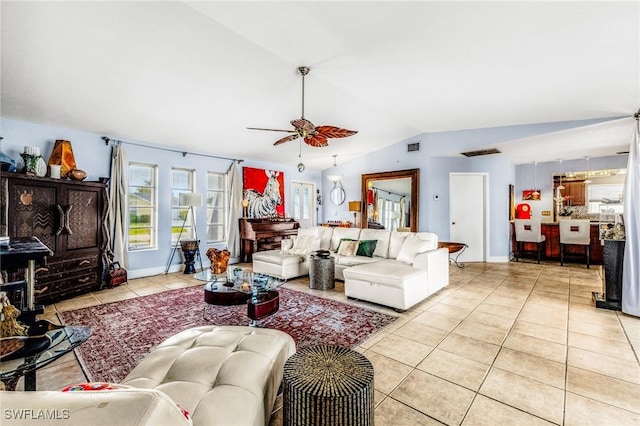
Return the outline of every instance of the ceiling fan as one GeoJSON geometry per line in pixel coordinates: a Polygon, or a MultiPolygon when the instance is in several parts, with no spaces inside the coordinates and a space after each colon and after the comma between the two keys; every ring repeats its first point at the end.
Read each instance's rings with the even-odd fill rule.
{"type": "Polygon", "coordinates": [[[303,139],[305,143],[313,147],[323,147],[328,146],[328,138],[341,138],[351,136],[357,133],[357,131],[350,130],[332,126],[316,126],[304,117],[304,86],[305,76],[309,73],[310,68],[303,66],[297,68],[302,77],[302,111],[301,118],[292,120],[291,123],[295,129],[288,130],[249,127],[246,129],[257,130],[261,130],[292,133],[291,134],[276,141],[273,145],[279,145],[299,138],[303,139]]]}

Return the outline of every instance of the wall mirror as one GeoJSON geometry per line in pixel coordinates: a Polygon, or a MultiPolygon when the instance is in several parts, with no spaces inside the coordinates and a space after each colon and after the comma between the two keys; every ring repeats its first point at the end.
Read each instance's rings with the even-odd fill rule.
{"type": "Polygon", "coordinates": [[[623,214],[624,210],[622,202],[626,169],[612,169],[610,170],[597,170],[557,173],[553,175],[553,187],[554,217],[556,221],[558,217],[567,216],[578,219],[586,217],[596,222],[603,213],[623,214]]]}
{"type": "Polygon", "coordinates": [[[419,174],[419,169],[410,169],[406,170],[394,171],[377,173],[363,174],[361,182],[361,194],[362,206],[360,227],[365,228],[392,229],[390,230],[405,229],[414,232],[418,231],[419,174]]]}
{"type": "Polygon", "coordinates": [[[345,199],[345,192],[342,186],[338,180],[334,185],[334,187],[331,191],[330,194],[330,198],[331,202],[335,205],[340,205],[344,203],[345,199]]]}

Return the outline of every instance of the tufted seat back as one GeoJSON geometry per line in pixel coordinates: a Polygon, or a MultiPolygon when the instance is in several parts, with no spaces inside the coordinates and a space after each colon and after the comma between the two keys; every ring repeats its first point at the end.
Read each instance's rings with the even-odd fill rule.
{"type": "Polygon", "coordinates": [[[278,330],[233,326],[204,326],[186,330],[171,337],[159,345],[143,358],[122,383],[130,386],[160,390],[191,413],[194,424],[219,425],[235,424],[250,425],[264,425],[268,423],[282,377],[284,363],[295,351],[295,343],[289,335],[278,330]]]}

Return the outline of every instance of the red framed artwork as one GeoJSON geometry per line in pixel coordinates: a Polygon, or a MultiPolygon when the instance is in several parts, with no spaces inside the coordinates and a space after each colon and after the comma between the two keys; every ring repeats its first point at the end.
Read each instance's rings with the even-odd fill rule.
{"type": "Polygon", "coordinates": [[[247,212],[247,217],[252,218],[274,217],[275,216],[284,217],[285,210],[284,183],[284,173],[280,171],[247,167],[243,167],[243,198],[248,201],[247,212]]]}
{"type": "Polygon", "coordinates": [[[540,200],[540,194],[539,190],[531,189],[529,190],[523,190],[522,195],[522,200],[540,200]]]}

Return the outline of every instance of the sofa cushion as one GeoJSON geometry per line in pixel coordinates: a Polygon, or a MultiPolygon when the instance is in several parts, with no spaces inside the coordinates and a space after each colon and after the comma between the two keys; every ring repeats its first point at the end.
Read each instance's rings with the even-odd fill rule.
{"type": "Polygon", "coordinates": [[[389,242],[391,231],[387,230],[375,229],[362,229],[360,235],[360,240],[377,240],[376,248],[373,254],[375,256],[385,258],[389,256],[389,242]]]}
{"type": "Polygon", "coordinates": [[[403,232],[392,231],[390,236],[389,243],[389,247],[388,258],[396,259],[399,252],[405,240],[408,236],[412,235],[411,233],[403,232]]]}
{"type": "Polygon", "coordinates": [[[320,248],[320,239],[316,236],[308,235],[298,235],[294,242],[293,246],[289,251],[296,254],[307,254],[320,248]]]}
{"type": "Polygon", "coordinates": [[[265,251],[253,253],[253,259],[263,262],[281,265],[289,265],[301,263],[305,260],[304,256],[287,251],[269,250],[270,251],[265,251]]]}
{"type": "Polygon", "coordinates": [[[407,282],[411,281],[415,278],[427,273],[423,270],[419,269],[405,263],[392,259],[384,259],[379,261],[355,266],[345,269],[344,272],[345,279],[363,281],[371,283],[380,284],[402,289],[407,282]]]}
{"type": "Polygon", "coordinates": [[[374,263],[383,259],[379,257],[351,256],[342,256],[338,255],[334,257],[336,265],[344,266],[346,267],[364,264],[374,263]]]}
{"type": "Polygon", "coordinates": [[[331,246],[330,250],[337,251],[337,249],[341,239],[346,238],[354,240],[359,240],[361,230],[358,228],[343,228],[337,227],[333,229],[333,233],[331,239],[331,246]]]}
{"type": "Polygon", "coordinates": [[[372,257],[376,247],[378,240],[359,240],[358,243],[357,255],[359,256],[372,257]]]}
{"type": "Polygon", "coordinates": [[[411,264],[416,256],[429,250],[432,244],[430,240],[422,239],[415,235],[411,235],[405,239],[399,252],[396,258],[399,261],[406,263],[411,264]]]}

